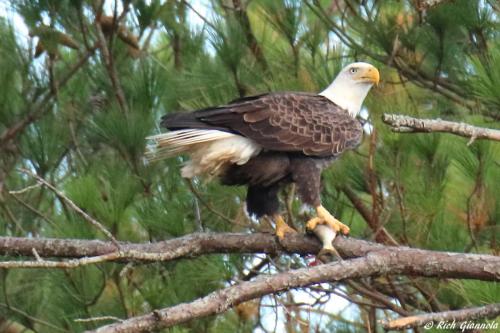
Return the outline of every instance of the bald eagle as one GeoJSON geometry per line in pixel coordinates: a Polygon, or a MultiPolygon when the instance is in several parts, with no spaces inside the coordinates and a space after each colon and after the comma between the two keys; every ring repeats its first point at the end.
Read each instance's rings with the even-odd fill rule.
{"type": "Polygon", "coordinates": [[[189,112],[166,114],[160,122],[169,132],[149,137],[153,142],[153,147],[146,156],[153,160],[184,154],[190,155],[190,159],[181,170],[182,176],[188,178],[203,176],[218,177],[224,185],[248,185],[246,204],[248,213],[258,218],[265,216],[274,219],[276,226],[276,235],[282,240],[288,232],[295,232],[286,223],[280,213],[278,194],[281,187],[292,182],[296,184],[298,194],[303,203],[315,208],[316,216],[307,222],[306,228],[313,231],[317,224],[325,224],[337,232],[348,234],[349,227],[340,222],[322,206],[320,196],[321,172],[345,151],[357,147],[362,139],[362,126],[356,117],[370,88],[379,82],[379,71],[368,63],[357,62],[344,67],[332,83],[322,93],[287,92],[269,93],[237,99],[225,105],[189,112]]]}

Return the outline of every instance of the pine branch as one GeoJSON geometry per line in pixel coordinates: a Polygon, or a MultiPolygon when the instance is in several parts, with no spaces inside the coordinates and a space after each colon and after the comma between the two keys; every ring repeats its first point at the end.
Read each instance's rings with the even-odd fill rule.
{"type": "MultiPolygon", "coordinates": [[[[302,255],[318,253],[321,248],[319,241],[313,237],[305,235],[289,235],[281,244],[274,235],[261,233],[249,234],[225,233],[199,233],[155,243],[136,244],[132,243],[121,243],[119,252],[113,243],[95,240],[59,239],[37,238],[0,237],[0,255],[19,255],[36,258],[34,251],[41,258],[55,257],[92,260],[96,262],[111,261],[168,261],[215,253],[266,253],[272,255],[284,253],[293,253],[302,255]]],[[[442,252],[399,247],[386,246],[353,238],[337,237],[333,244],[344,259],[363,257],[385,253],[389,256],[406,257],[410,266],[413,258],[427,258],[427,266],[432,267],[427,276],[437,276],[455,278],[468,278],[489,281],[500,281],[500,257],[488,255],[442,252]]],[[[44,267],[44,259],[39,259],[40,267],[44,267]]],[[[422,275],[417,270],[415,275],[422,275]]],[[[37,266],[31,263],[31,268],[37,266]]],[[[9,268],[15,267],[12,263],[9,268]]],[[[19,263],[19,268],[24,267],[19,263]]]]}
{"type": "MultiPolygon", "coordinates": [[[[184,323],[194,319],[221,313],[243,302],[270,294],[308,286],[319,283],[344,281],[345,280],[373,276],[403,274],[430,277],[471,277],[470,273],[474,271],[488,274],[493,279],[500,280],[500,258],[492,256],[486,256],[496,262],[492,266],[482,259],[475,261],[470,259],[470,255],[445,253],[404,248],[388,247],[383,247],[377,251],[372,252],[364,257],[340,261],[328,264],[294,270],[269,276],[263,276],[253,281],[243,282],[215,292],[189,303],[185,303],[154,311],[145,315],[131,318],[122,322],[104,326],[94,331],[88,331],[93,333],[137,332],[152,331],[184,323]]],[[[344,241],[348,242],[352,239],[338,237],[344,241]]]]}
{"type": "Polygon", "coordinates": [[[447,121],[439,119],[420,119],[402,115],[388,114],[383,114],[383,122],[391,126],[393,131],[403,133],[426,132],[444,132],[470,138],[469,145],[476,139],[486,139],[500,141],[500,130],[479,127],[463,123],[447,121]]]}
{"type": "MultiPolygon", "coordinates": [[[[319,1],[314,0],[313,2],[305,1],[305,3],[308,7],[339,39],[347,48],[355,50],[360,53],[364,54],[374,60],[388,65],[394,68],[404,76],[412,80],[412,82],[420,86],[433,91],[459,104],[471,109],[475,106],[474,102],[467,98],[464,90],[460,87],[440,77],[434,77],[426,73],[422,69],[412,67],[400,57],[395,58],[390,54],[376,53],[360,44],[349,34],[345,28],[336,23],[329,11],[322,7],[319,1]]],[[[363,22],[368,26],[372,26],[376,23],[370,19],[363,22]]],[[[429,0],[428,3],[435,2],[433,6],[445,0],[429,0]]],[[[423,4],[424,8],[428,8],[428,4],[423,4]]]]}
{"type": "Polygon", "coordinates": [[[93,218],[79,207],[70,199],[55,187],[51,184],[41,177],[37,175],[26,169],[20,169],[20,171],[35,178],[38,182],[42,184],[48,188],[71,207],[74,211],[84,219],[98,229],[115,244],[116,248],[120,248],[118,242],[114,236],[98,221],[93,218]]]}
{"type": "MultiPolygon", "coordinates": [[[[304,255],[318,252],[321,248],[319,241],[312,236],[300,235],[289,235],[281,245],[273,235],[260,233],[249,234],[227,233],[194,233],[186,236],[158,242],[142,244],[119,242],[120,248],[124,253],[137,252],[156,254],[164,254],[163,261],[167,261],[213,253],[266,253],[275,255],[281,253],[295,253],[304,255]]],[[[43,258],[69,258],[74,259],[107,255],[117,252],[116,246],[112,242],[96,240],[43,238],[0,237],[0,255],[17,255],[27,257],[34,257],[33,248],[43,258]]],[[[345,257],[353,257],[362,256],[369,252],[379,249],[380,245],[359,240],[346,238],[347,242],[340,238],[335,243],[341,244],[342,252],[345,257]]]]}
{"type": "MultiPolygon", "coordinates": [[[[7,312],[11,312],[32,322],[35,323],[45,326],[49,327],[54,331],[62,332],[65,333],[69,333],[70,331],[52,324],[50,322],[37,318],[22,310],[12,306],[8,304],[0,303],[0,307],[5,309],[3,311],[7,312]]],[[[7,331],[3,331],[1,332],[5,332],[7,331]]]]}
{"type": "MultiPolygon", "coordinates": [[[[0,135],[0,149],[12,140],[29,125],[43,116],[51,109],[52,104],[49,104],[55,96],[53,91],[50,88],[41,101],[37,105],[33,106],[31,110],[27,112],[25,116],[13,125],[3,131],[0,135]]],[[[97,47],[95,46],[90,49],[70,68],[64,77],[54,84],[60,89],[86,64],[88,60],[94,53],[97,47]]]]}
{"type": "MultiPolygon", "coordinates": [[[[469,278],[488,281],[500,281],[500,257],[485,255],[440,252],[399,247],[386,246],[353,238],[337,237],[333,244],[346,260],[331,264],[292,271],[239,284],[216,292],[187,304],[182,304],[104,327],[95,332],[136,332],[172,326],[197,318],[219,313],[247,300],[268,294],[294,288],[302,287],[317,283],[380,275],[409,274],[407,275],[446,278],[469,278]]],[[[116,251],[115,245],[109,241],[62,239],[42,239],[7,237],[0,237],[0,255],[19,255],[37,258],[32,261],[8,261],[0,263],[0,267],[11,268],[37,267],[50,268],[70,268],[105,261],[167,261],[213,253],[266,253],[273,255],[284,253],[296,253],[304,255],[318,252],[321,246],[316,238],[304,235],[290,235],[280,244],[274,236],[269,234],[220,234],[200,233],[160,242],[140,244],[120,243],[120,251],[116,251]],[[42,258],[61,257],[74,259],[63,261],[49,261],[42,258]]]]}
{"type": "MultiPolygon", "coordinates": [[[[411,316],[389,321],[381,321],[383,327],[387,330],[403,330],[423,326],[427,329],[434,327],[433,323],[446,322],[455,325],[457,330],[459,327],[459,322],[466,322],[474,320],[486,318],[493,319],[500,315],[500,303],[483,306],[457,310],[411,316]]],[[[498,329],[498,323],[497,326],[491,329],[498,329]]]]}
{"type": "Polygon", "coordinates": [[[367,223],[374,233],[374,237],[378,242],[390,245],[398,245],[398,243],[385,227],[379,226],[373,221],[371,211],[370,213],[369,209],[356,194],[351,188],[346,186],[341,188],[341,189],[356,209],[367,223]]]}
{"type": "Polygon", "coordinates": [[[185,5],[200,19],[208,26],[219,35],[223,35],[223,32],[222,32],[211,22],[203,15],[192,6],[189,2],[185,0],[181,0],[181,2],[185,5]]]}
{"type": "Polygon", "coordinates": [[[269,71],[269,66],[265,57],[262,49],[255,35],[251,25],[249,16],[247,11],[247,7],[250,2],[250,0],[244,4],[239,0],[232,0],[233,6],[231,7],[224,7],[234,11],[235,16],[243,30],[246,40],[246,42],[251,52],[264,71],[267,72],[269,71]]]}
{"type": "MultiPolygon", "coordinates": [[[[114,64],[114,60],[108,47],[104,33],[100,22],[96,19],[96,26],[97,36],[99,41],[99,45],[104,62],[110,78],[111,83],[115,93],[116,98],[121,109],[124,113],[128,113],[128,108],[124,92],[118,78],[118,74],[114,64]]],[[[119,24],[119,21],[113,20],[114,24],[119,24]]]]}

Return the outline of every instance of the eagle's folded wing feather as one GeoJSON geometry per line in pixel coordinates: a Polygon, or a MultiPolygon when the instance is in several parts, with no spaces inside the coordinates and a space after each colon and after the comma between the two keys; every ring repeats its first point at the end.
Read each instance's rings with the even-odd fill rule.
{"type": "Polygon", "coordinates": [[[301,152],[307,155],[319,157],[334,156],[339,154],[346,149],[352,149],[360,143],[362,132],[361,124],[345,111],[324,97],[319,95],[299,93],[276,93],[244,98],[224,106],[196,111],[191,113],[168,115],[163,119],[162,124],[169,129],[174,130],[185,128],[216,129],[239,134],[253,140],[267,150],[290,152],[301,152]]]}

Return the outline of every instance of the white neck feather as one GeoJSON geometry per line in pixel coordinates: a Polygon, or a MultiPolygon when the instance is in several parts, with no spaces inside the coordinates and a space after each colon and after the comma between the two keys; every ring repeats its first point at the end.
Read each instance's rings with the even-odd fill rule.
{"type": "Polygon", "coordinates": [[[348,82],[338,77],[323,91],[319,94],[325,97],[342,108],[347,110],[352,117],[356,117],[359,112],[360,112],[362,104],[369,91],[372,86],[370,83],[352,82],[348,82]]]}

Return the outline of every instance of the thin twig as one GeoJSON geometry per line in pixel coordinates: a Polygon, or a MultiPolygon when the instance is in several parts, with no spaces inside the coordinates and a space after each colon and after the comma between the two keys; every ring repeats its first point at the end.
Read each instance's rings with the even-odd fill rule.
{"type": "Polygon", "coordinates": [[[44,185],[56,194],[60,198],[64,201],[77,213],[83,218],[101,231],[108,238],[114,243],[117,249],[121,248],[117,240],[100,222],[96,220],[84,211],[79,207],[70,199],[63,193],[56,188],[44,179],[36,174],[35,174],[29,170],[21,168],[20,171],[35,178],[38,182],[44,185]]]}
{"type": "MultiPolygon", "coordinates": [[[[97,36],[99,41],[101,53],[113,87],[118,102],[123,112],[128,113],[128,108],[125,96],[119,80],[118,78],[118,74],[114,65],[112,56],[109,49],[99,20],[96,20],[96,24],[97,36]]],[[[115,19],[113,22],[118,23],[115,19]]]]}
{"type": "Polygon", "coordinates": [[[40,183],[36,183],[36,184],[28,186],[22,189],[18,190],[14,190],[8,191],[9,194],[13,194],[14,195],[18,194],[22,194],[36,188],[40,187],[41,185],[40,183]]]}
{"type": "Polygon", "coordinates": [[[241,223],[228,217],[211,206],[201,195],[197,190],[194,185],[190,180],[186,180],[186,184],[187,184],[190,190],[197,200],[211,212],[217,216],[230,223],[231,224],[240,226],[244,227],[248,227],[250,225],[241,223]]]}
{"type": "Polygon", "coordinates": [[[353,281],[347,282],[347,284],[355,290],[366,297],[371,299],[391,310],[401,315],[409,315],[409,312],[401,307],[394,303],[393,299],[390,298],[385,295],[374,289],[370,289],[366,288],[359,284],[353,281]]]}
{"type": "Polygon", "coordinates": [[[180,1],[184,4],[192,11],[208,26],[212,29],[219,35],[223,36],[224,34],[212,23],[207,19],[192,6],[189,2],[185,0],[182,0],[180,1]]]}
{"type": "MultiPolygon", "coordinates": [[[[56,224],[55,222],[51,220],[48,216],[44,215],[41,211],[37,210],[37,209],[21,199],[16,195],[14,193],[12,196],[12,198],[27,209],[43,219],[44,220],[51,224],[53,226],[57,225],[56,224]]],[[[12,194],[12,193],[9,192],[9,194],[12,194]]]]}
{"type": "Polygon", "coordinates": [[[372,219],[372,215],[369,209],[361,200],[351,188],[346,186],[341,188],[341,189],[359,213],[367,223],[374,233],[375,240],[379,242],[384,243],[391,245],[398,245],[398,243],[395,239],[387,230],[384,226],[380,226],[376,225],[372,219]]]}
{"type": "Polygon", "coordinates": [[[33,254],[36,260],[32,261],[0,261],[0,268],[4,268],[8,269],[15,268],[53,268],[64,269],[73,268],[106,262],[124,260],[131,261],[154,262],[159,262],[168,261],[187,255],[182,247],[181,249],[175,250],[168,252],[145,252],[133,250],[117,251],[102,255],[89,257],[85,257],[78,259],[73,259],[58,261],[45,260],[41,258],[34,248],[33,254]]]}
{"type": "Polygon", "coordinates": [[[62,332],[71,332],[69,331],[54,325],[51,323],[38,318],[34,317],[23,311],[17,308],[11,306],[7,304],[4,304],[0,303],[0,307],[2,307],[33,322],[36,323],[52,328],[54,330],[62,332]]]}
{"type": "Polygon", "coordinates": [[[80,322],[87,323],[85,322],[103,321],[110,320],[118,322],[123,322],[123,319],[117,317],[111,316],[98,316],[100,317],[81,318],[75,319],[74,322],[80,322]]]}

